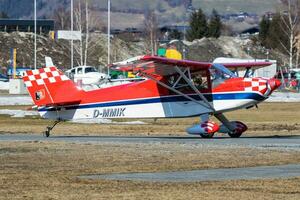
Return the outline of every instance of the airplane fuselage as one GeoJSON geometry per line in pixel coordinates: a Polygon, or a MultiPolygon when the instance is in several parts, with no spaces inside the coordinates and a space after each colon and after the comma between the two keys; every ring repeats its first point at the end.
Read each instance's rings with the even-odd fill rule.
{"type": "Polygon", "coordinates": [[[65,106],[58,108],[45,107],[38,109],[41,116],[45,118],[66,120],[75,119],[98,119],[105,118],[109,119],[120,118],[178,118],[198,116],[208,113],[217,112],[225,112],[251,106],[255,105],[267,98],[267,97],[257,91],[242,91],[220,92],[205,93],[203,94],[215,110],[214,111],[206,105],[196,93],[188,93],[187,95],[196,101],[192,101],[180,95],[172,94],[166,94],[169,92],[150,80],[146,80],[140,82],[128,84],[86,92],[85,91],[82,97],[82,103],[74,105],[65,106]]]}

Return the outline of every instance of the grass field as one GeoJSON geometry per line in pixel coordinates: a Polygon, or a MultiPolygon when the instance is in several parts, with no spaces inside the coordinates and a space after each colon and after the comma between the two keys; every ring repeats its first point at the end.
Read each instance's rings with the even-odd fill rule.
{"type": "Polygon", "coordinates": [[[197,8],[201,7],[204,10],[208,12],[214,9],[218,10],[218,12],[223,13],[237,13],[243,11],[259,14],[259,15],[263,14],[268,11],[272,11],[276,10],[276,6],[280,3],[280,0],[263,0],[265,1],[257,0],[249,0],[245,1],[237,0],[193,0],[193,5],[197,8]]]}
{"type": "Polygon", "coordinates": [[[0,199],[122,199],[204,199],[221,199],[225,197],[229,199],[277,199],[281,198],[288,199],[300,199],[300,178],[284,180],[231,181],[188,183],[154,183],[127,181],[109,181],[101,180],[95,181],[78,179],[77,176],[82,174],[132,172],[145,172],[179,170],[206,168],[240,167],[264,165],[273,165],[300,162],[300,154],[296,152],[263,151],[239,148],[240,149],[203,149],[187,148],[179,145],[155,145],[151,144],[123,145],[98,145],[88,144],[84,145],[60,143],[35,142],[26,142],[22,143],[1,143],[0,154],[0,199]]]}

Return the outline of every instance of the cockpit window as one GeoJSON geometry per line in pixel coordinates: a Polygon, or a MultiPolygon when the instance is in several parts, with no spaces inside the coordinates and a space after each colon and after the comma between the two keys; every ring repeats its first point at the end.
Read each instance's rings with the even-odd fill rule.
{"type": "Polygon", "coordinates": [[[230,78],[237,77],[237,75],[232,72],[228,69],[222,65],[220,64],[213,64],[210,69],[212,84],[213,87],[215,87],[222,83],[226,80],[230,78]]]}

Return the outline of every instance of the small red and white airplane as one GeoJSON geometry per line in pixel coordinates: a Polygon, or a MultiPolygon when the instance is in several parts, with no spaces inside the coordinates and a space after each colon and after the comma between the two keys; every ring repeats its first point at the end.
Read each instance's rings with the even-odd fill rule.
{"type": "Polygon", "coordinates": [[[90,91],[85,91],[76,86],[76,84],[54,66],[35,70],[27,71],[23,78],[29,92],[41,116],[45,118],[57,120],[52,126],[47,127],[45,134],[48,137],[51,131],[58,122],[67,120],[78,119],[84,119],[107,118],[113,119],[120,118],[179,118],[200,116],[201,120],[198,124],[187,129],[188,134],[200,135],[205,138],[211,138],[217,132],[226,133],[231,137],[239,137],[247,130],[247,126],[241,122],[237,121],[229,121],[222,113],[243,108],[249,108],[254,106],[268,98],[273,91],[281,85],[280,81],[276,79],[242,77],[238,77],[230,70],[249,69],[254,69],[270,65],[273,63],[265,62],[239,63],[231,63],[221,64],[183,60],[175,60],[152,56],[141,56],[129,65],[119,66],[119,70],[128,71],[132,71],[140,76],[146,78],[139,81],[90,91]],[[209,116],[215,116],[221,123],[220,125],[210,120],[209,116]]]}

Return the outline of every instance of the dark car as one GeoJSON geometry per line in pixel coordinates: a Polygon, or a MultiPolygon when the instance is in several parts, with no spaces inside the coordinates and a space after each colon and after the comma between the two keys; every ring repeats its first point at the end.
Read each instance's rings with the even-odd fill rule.
{"type": "Polygon", "coordinates": [[[8,77],[2,74],[0,74],[0,81],[7,82],[9,81],[8,77]]]}
{"type": "Polygon", "coordinates": [[[276,78],[282,81],[283,82],[284,80],[284,84],[281,85],[284,86],[282,85],[290,86],[295,87],[295,86],[297,83],[295,74],[297,73],[294,71],[289,72],[291,73],[291,78],[290,83],[288,83],[289,73],[284,71],[281,74],[280,70],[275,76],[275,78],[276,78]],[[282,76],[283,74],[283,78],[282,76]]]}

